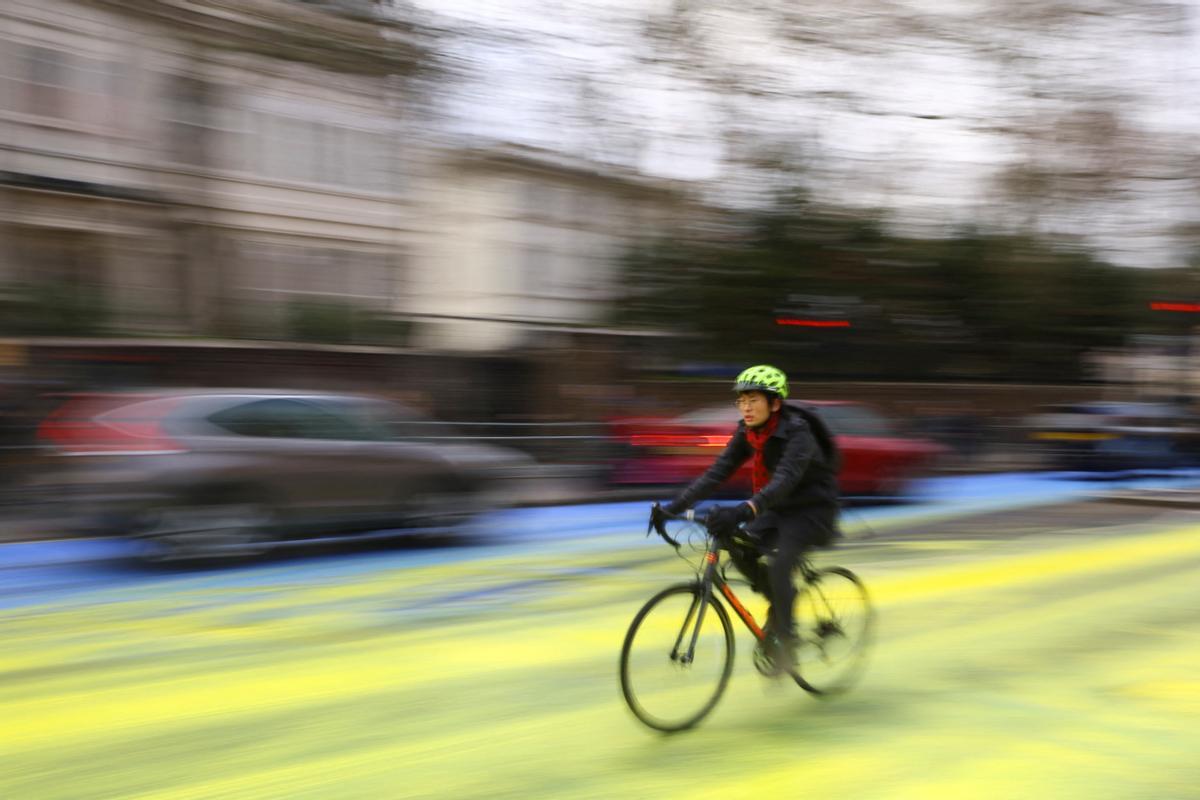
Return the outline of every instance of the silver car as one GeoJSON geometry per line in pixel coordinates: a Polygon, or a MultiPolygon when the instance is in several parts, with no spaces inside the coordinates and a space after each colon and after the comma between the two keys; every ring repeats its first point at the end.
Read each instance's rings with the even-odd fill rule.
{"type": "Polygon", "coordinates": [[[361,395],[264,391],[173,390],[69,395],[40,425],[37,438],[55,458],[55,476],[77,513],[94,532],[125,533],[142,541],[144,557],[151,560],[193,559],[226,554],[252,554],[276,547],[332,536],[362,538],[448,531],[480,511],[505,502],[535,465],[532,459],[519,451],[475,443],[401,405],[361,395]]]}

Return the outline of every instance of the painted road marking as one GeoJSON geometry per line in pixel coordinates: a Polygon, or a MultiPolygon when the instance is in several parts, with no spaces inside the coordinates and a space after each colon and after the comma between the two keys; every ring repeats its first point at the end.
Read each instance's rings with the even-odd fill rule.
{"type": "Polygon", "coordinates": [[[0,618],[5,647],[0,667],[0,798],[369,798],[781,796],[912,797],[1195,797],[1199,721],[1190,696],[1200,655],[1200,529],[1178,527],[1128,536],[1031,537],[937,551],[875,543],[828,555],[861,572],[880,607],[881,637],[863,685],[839,702],[815,703],[793,688],[764,683],[750,668],[745,634],[730,692],[702,729],[666,740],[641,729],[621,704],[615,681],[617,650],[631,615],[655,589],[688,576],[685,564],[643,546],[520,554],[400,569],[391,562],[289,576],[282,566],[265,583],[187,580],[176,586],[97,591],[94,604],[56,603],[11,610],[0,618]],[[478,602],[492,586],[511,587],[500,602],[478,602]]]}

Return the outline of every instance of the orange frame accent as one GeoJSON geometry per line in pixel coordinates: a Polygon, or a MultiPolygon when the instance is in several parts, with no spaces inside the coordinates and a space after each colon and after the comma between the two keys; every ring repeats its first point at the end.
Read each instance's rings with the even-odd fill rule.
{"type": "Polygon", "coordinates": [[[726,583],[720,582],[720,589],[723,595],[745,623],[759,640],[762,640],[765,636],[764,632],[726,583]]]}

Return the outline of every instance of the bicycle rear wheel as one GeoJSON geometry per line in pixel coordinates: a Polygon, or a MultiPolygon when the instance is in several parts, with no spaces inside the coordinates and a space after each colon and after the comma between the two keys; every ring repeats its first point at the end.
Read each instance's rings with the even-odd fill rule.
{"type": "Polygon", "coordinates": [[[636,717],[649,727],[666,732],[680,731],[694,726],[712,710],[726,687],[733,668],[735,639],[727,612],[712,595],[705,603],[702,584],[680,584],[663,590],[646,603],[634,618],[625,638],[620,661],[620,683],[625,700],[636,717]]]}
{"type": "Polygon", "coordinates": [[[795,613],[799,637],[795,677],[802,687],[813,694],[830,695],[845,691],[859,678],[864,668],[874,630],[874,612],[864,585],[850,570],[838,566],[817,571],[812,579],[802,584],[796,598],[795,613]]]}

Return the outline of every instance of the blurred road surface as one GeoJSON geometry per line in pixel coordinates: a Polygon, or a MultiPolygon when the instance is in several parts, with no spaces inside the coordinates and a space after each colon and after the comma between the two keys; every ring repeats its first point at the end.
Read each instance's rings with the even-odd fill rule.
{"type": "Polygon", "coordinates": [[[978,502],[876,510],[850,524],[850,541],[819,559],[851,566],[867,581],[880,612],[880,637],[862,685],[845,697],[824,703],[754,673],[744,632],[730,689],[712,716],[696,731],[667,738],[643,729],[623,706],[615,678],[619,647],[630,617],[656,589],[687,577],[689,567],[662,545],[642,538],[644,504],[527,511],[519,540],[465,547],[377,550],[284,559],[233,569],[155,575],[103,560],[50,562],[7,547],[1,567],[0,798],[594,798],[753,797],[1200,798],[1200,518],[1192,513],[1058,500],[997,508],[978,502]]]}

